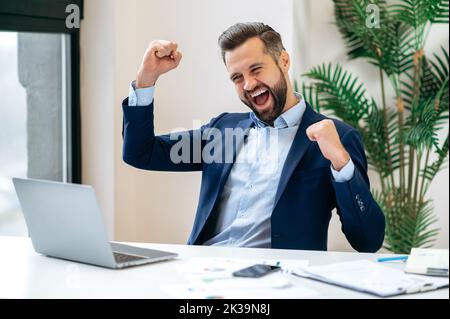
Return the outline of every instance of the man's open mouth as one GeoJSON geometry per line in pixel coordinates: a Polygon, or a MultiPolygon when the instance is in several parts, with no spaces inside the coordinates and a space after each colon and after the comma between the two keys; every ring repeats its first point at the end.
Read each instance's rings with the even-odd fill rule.
{"type": "Polygon", "coordinates": [[[255,105],[260,107],[265,105],[269,99],[270,98],[270,94],[269,90],[265,88],[261,88],[254,92],[255,93],[250,94],[252,100],[255,105]]]}

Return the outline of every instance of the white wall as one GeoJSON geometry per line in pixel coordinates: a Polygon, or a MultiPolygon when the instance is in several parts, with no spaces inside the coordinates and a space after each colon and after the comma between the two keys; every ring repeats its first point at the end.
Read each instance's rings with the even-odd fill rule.
{"type": "MultiPolygon", "coordinates": [[[[85,19],[82,26],[82,99],[83,141],[83,182],[93,184],[97,190],[110,232],[118,240],[176,243],[185,243],[190,232],[197,204],[201,173],[164,173],[141,171],[128,166],[121,161],[122,140],[121,133],[122,120],[121,101],[127,95],[129,82],[134,78],[146,47],[152,39],[166,39],[177,41],[183,54],[183,59],[178,69],[162,77],[158,82],[156,92],[155,124],[157,133],[165,133],[180,127],[191,128],[195,119],[204,123],[214,116],[224,111],[247,111],[246,107],[238,99],[221,61],[216,39],[221,32],[234,23],[241,21],[263,21],[271,25],[281,33],[289,53],[294,51],[294,75],[299,75],[314,65],[325,61],[346,62],[346,57],[343,43],[335,27],[331,23],[333,16],[331,1],[257,0],[231,0],[227,1],[195,0],[186,1],[174,0],[159,1],[153,0],[96,0],[85,3],[85,19]]],[[[435,205],[441,219],[440,223],[444,228],[437,245],[448,248],[448,169],[439,175],[435,184],[447,185],[440,190],[432,189],[430,194],[436,199],[435,205]]],[[[361,79],[369,82],[369,90],[375,97],[378,93],[377,80],[372,70],[364,63],[353,62],[345,65],[360,75],[361,79]]],[[[334,218],[330,231],[329,248],[333,250],[349,250],[348,245],[340,232],[340,226],[334,218]]]]}
{"type": "Polygon", "coordinates": [[[81,53],[81,110],[82,132],[82,183],[93,185],[96,190],[98,199],[105,219],[109,236],[113,239],[114,227],[114,185],[115,181],[114,162],[114,130],[115,88],[114,84],[115,74],[115,51],[114,16],[115,8],[110,0],[97,0],[93,1],[84,1],[84,7],[85,13],[82,21],[80,47],[81,53]]]}

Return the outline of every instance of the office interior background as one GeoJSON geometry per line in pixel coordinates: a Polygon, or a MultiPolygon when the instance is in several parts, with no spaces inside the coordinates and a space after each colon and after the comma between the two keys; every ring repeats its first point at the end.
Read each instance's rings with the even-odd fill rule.
{"type": "MultiPolygon", "coordinates": [[[[175,173],[142,171],[126,165],[122,160],[122,118],[121,101],[127,96],[130,83],[134,78],[146,47],[154,39],[166,39],[178,42],[183,59],[178,69],[161,77],[156,85],[155,106],[156,133],[166,133],[176,129],[197,127],[223,112],[247,112],[247,107],[240,102],[220,57],[216,38],[233,23],[245,21],[263,21],[278,30],[292,59],[291,78],[300,82],[305,80],[300,76],[313,67],[324,62],[341,63],[347,70],[354,71],[366,85],[369,94],[377,99],[380,89],[377,70],[363,61],[348,61],[344,42],[334,23],[333,2],[329,0],[226,0],[164,0],[85,0],[79,35],[80,53],[79,57],[81,128],[81,182],[95,187],[110,239],[119,241],[185,244],[191,230],[197,203],[201,176],[199,172],[175,173]]],[[[55,180],[69,180],[67,165],[72,165],[67,150],[68,131],[64,124],[71,115],[65,107],[70,89],[71,44],[67,35],[6,31],[0,30],[0,115],[1,122],[0,139],[0,235],[28,235],[11,181],[12,176],[25,176],[55,180]]],[[[434,210],[438,220],[435,226],[441,229],[433,247],[449,248],[449,173],[446,167],[435,177],[428,194],[434,202],[434,210]]],[[[433,26],[430,31],[426,49],[435,52],[443,45],[448,52],[449,31],[446,24],[433,26]]],[[[329,232],[329,250],[352,251],[341,231],[338,217],[334,213],[329,232]]],[[[374,172],[369,172],[373,189],[377,187],[378,179],[374,172]]],[[[444,139],[448,131],[448,121],[446,128],[440,133],[444,139]]]]}

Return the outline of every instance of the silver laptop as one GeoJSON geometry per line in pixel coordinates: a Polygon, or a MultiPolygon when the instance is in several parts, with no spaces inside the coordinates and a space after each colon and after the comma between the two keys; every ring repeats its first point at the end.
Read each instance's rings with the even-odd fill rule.
{"type": "Polygon", "coordinates": [[[100,266],[111,268],[122,268],[171,259],[177,257],[175,253],[135,247],[127,245],[109,242],[102,218],[94,189],[90,186],[32,179],[13,178],[14,185],[25,219],[27,226],[35,251],[43,255],[100,266]]]}

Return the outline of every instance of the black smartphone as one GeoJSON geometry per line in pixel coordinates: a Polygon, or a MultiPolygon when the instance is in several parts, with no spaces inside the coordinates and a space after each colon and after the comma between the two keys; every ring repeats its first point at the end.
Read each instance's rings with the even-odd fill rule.
{"type": "Polygon", "coordinates": [[[281,267],[262,264],[256,264],[249,267],[233,272],[233,276],[240,277],[246,277],[257,278],[281,269],[281,267]]]}

